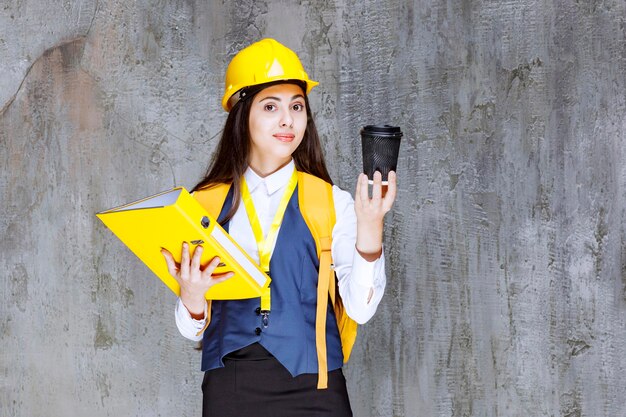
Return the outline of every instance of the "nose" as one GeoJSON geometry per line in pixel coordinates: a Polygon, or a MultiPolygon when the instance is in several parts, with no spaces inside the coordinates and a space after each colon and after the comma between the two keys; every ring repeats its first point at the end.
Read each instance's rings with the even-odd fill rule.
{"type": "Polygon", "coordinates": [[[289,108],[286,108],[281,114],[280,122],[280,126],[283,127],[292,127],[293,125],[293,116],[292,116],[289,108]]]}

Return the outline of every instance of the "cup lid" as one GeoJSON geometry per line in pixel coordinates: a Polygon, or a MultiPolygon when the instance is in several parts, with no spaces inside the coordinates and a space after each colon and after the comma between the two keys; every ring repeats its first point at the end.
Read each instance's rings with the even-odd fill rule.
{"type": "Polygon", "coordinates": [[[388,125],[386,124],[384,125],[368,125],[364,126],[362,130],[367,133],[377,135],[385,135],[402,136],[402,133],[400,127],[388,125]]]}

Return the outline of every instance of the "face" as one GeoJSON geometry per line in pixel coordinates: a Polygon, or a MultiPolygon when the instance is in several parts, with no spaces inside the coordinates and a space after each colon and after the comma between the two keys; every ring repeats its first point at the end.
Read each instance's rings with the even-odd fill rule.
{"type": "Polygon", "coordinates": [[[258,172],[268,174],[280,168],[289,162],[293,153],[301,143],[307,126],[307,113],[303,91],[299,86],[292,84],[277,84],[261,90],[253,99],[249,117],[250,146],[250,166],[258,172]]]}

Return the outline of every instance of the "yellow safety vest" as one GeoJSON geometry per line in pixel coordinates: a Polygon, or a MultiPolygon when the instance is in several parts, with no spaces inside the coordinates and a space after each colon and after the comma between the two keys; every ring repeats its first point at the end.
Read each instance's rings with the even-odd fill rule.
{"type": "MultiPolygon", "coordinates": [[[[344,363],[348,362],[357,334],[357,323],[347,315],[342,301],[338,291],[338,283],[334,272],[331,252],[332,232],[336,220],[332,190],[332,185],[321,179],[312,175],[298,171],[298,199],[301,213],[315,241],[319,263],[317,294],[316,327],[316,345],[319,369],[318,384],[319,389],[327,388],[326,333],[326,314],[329,296],[334,309],[341,340],[344,363]]],[[[208,188],[196,191],[193,195],[213,218],[218,218],[230,188],[230,184],[219,184],[208,188]]],[[[209,303],[207,325],[210,320],[210,305],[209,303]]]]}

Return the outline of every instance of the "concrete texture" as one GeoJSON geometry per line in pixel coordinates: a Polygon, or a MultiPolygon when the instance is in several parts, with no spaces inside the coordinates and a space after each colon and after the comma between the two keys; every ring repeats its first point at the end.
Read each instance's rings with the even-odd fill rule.
{"type": "Polygon", "coordinates": [[[205,168],[226,116],[219,106],[224,68],[235,50],[263,36],[276,37],[299,53],[310,75],[322,84],[310,95],[335,183],[352,191],[360,163],[359,127],[375,122],[395,123],[405,131],[399,164],[400,186],[397,204],[387,220],[388,289],[377,315],[363,328],[346,372],[355,416],[626,416],[626,325],[626,198],[626,3],[616,0],[425,1],[217,1],[15,0],[0,4],[0,391],[0,416],[196,416],[201,406],[199,355],[177,332],[173,318],[174,296],[99,223],[94,212],[177,185],[193,186],[205,168]]]}

